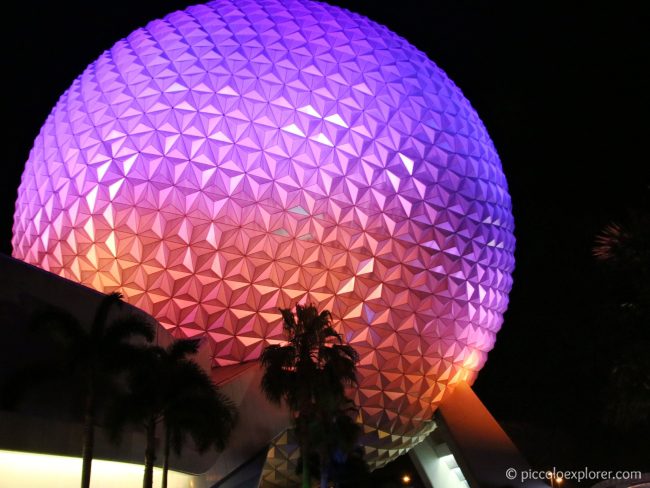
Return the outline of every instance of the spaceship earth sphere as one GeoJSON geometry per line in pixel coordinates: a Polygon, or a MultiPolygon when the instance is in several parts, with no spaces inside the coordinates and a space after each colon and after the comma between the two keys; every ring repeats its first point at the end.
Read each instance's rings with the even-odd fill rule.
{"type": "Polygon", "coordinates": [[[279,309],[310,302],[332,312],[337,328],[361,355],[357,396],[369,460],[377,466],[405,451],[426,433],[435,407],[458,380],[473,381],[495,341],[511,286],[514,244],[510,197],[497,153],[474,109],[444,72],[409,43],[379,24],[343,9],[307,0],[219,0],[171,14],[131,33],[92,63],[61,97],[37,137],[24,170],[16,204],[13,233],[13,256],[103,292],[121,291],[129,302],[152,314],[177,337],[208,337],[215,364],[226,365],[257,359],[265,345],[283,340],[279,309]]]}

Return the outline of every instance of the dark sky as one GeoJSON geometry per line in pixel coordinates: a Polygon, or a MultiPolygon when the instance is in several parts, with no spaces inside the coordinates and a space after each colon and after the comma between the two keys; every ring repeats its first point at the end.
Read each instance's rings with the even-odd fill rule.
{"type": "MultiPolygon", "coordinates": [[[[590,256],[594,236],[607,222],[624,214],[627,208],[640,205],[650,183],[649,156],[648,91],[650,81],[645,73],[649,58],[648,27],[641,11],[641,3],[587,1],[561,2],[444,0],[379,2],[331,0],[391,28],[422,50],[456,82],[480,114],[500,154],[513,199],[517,242],[517,263],[510,307],[496,345],[475,387],[481,398],[536,463],[616,468],[643,458],[636,440],[612,450],[611,437],[603,437],[600,418],[603,355],[607,356],[608,328],[598,324],[600,306],[608,297],[607,277],[590,256]]],[[[0,252],[9,253],[13,206],[20,175],[33,140],[58,97],[100,52],[148,21],[187,6],[187,1],[157,0],[116,0],[108,1],[17,2],[2,15],[4,89],[2,104],[5,119],[2,187],[0,197],[0,252]]]]}

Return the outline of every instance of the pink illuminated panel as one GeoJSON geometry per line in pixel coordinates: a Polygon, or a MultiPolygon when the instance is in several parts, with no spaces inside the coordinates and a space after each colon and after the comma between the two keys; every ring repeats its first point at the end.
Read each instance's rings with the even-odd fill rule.
{"type": "Polygon", "coordinates": [[[418,440],[448,386],[462,379],[473,380],[495,342],[511,285],[514,242],[510,200],[498,156],[478,116],[456,86],[427,57],[389,30],[349,11],[305,0],[220,1],[176,12],[130,34],[93,62],[62,96],[37,137],[25,169],[16,206],[13,246],[14,256],[104,292],[120,290],[131,303],[155,315],[162,325],[178,336],[208,336],[216,364],[226,365],[256,359],[265,345],[283,338],[278,308],[311,301],[331,311],[340,329],[361,355],[359,401],[368,433],[365,441],[374,463],[381,464],[418,440]]]}

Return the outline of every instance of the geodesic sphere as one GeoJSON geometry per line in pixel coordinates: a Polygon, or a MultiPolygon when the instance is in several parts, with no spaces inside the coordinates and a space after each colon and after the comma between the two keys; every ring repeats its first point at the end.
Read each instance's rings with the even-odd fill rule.
{"type": "Polygon", "coordinates": [[[13,244],[14,256],[106,293],[119,289],[129,302],[149,312],[178,337],[208,336],[216,364],[225,365],[257,359],[266,344],[283,340],[279,309],[310,301],[331,311],[340,330],[360,354],[358,400],[371,459],[379,464],[404,450],[424,433],[434,408],[455,381],[473,380],[494,342],[510,292],[514,242],[510,200],[498,156],[479,118],[461,92],[433,62],[397,35],[365,18],[342,9],[306,0],[220,0],[173,13],[131,33],[92,63],[60,99],[36,139],[25,169],[16,206],[13,244]]]}

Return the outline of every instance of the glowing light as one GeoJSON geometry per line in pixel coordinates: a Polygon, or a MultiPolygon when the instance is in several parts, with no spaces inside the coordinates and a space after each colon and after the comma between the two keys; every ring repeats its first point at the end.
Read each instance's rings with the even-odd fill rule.
{"type": "Polygon", "coordinates": [[[411,481],[411,477],[407,474],[406,474],[402,476],[402,483],[406,485],[408,485],[411,481]]]}
{"type": "MultiPolygon", "coordinates": [[[[2,486],[28,488],[41,488],[45,486],[52,488],[73,488],[79,487],[82,459],[73,457],[59,456],[13,451],[0,450],[0,478],[2,486]]],[[[140,465],[94,459],[92,467],[91,488],[98,488],[138,488],[142,486],[142,482],[144,467],[140,465]]],[[[196,477],[173,471],[168,471],[168,488],[193,488],[200,486],[196,477]]],[[[154,485],[159,487],[162,477],[162,469],[154,468],[154,485]]]]}
{"type": "Polygon", "coordinates": [[[177,336],[208,336],[216,364],[224,365],[257,359],[264,345],[283,339],[278,308],[312,301],[333,312],[339,329],[360,354],[358,400],[368,461],[378,467],[424,438],[433,412],[453,383],[473,380],[494,343],[508,301],[514,252],[513,222],[506,182],[494,146],[473,108],[447,76],[422,53],[385,28],[346,10],[307,0],[220,0],[173,13],[132,33],[90,65],[61,98],[36,139],[24,172],[15,211],[13,254],[19,258],[104,292],[120,290],[129,302],[149,312],[177,336]]]}

